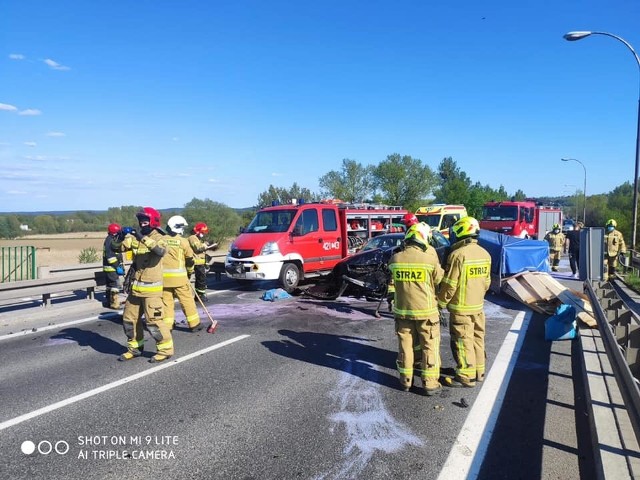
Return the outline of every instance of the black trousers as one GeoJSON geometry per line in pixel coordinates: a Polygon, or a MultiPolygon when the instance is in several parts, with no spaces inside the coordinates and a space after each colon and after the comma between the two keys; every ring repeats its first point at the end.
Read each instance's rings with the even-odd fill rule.
{"type": "Polygon", "coordinates": [[[579,268],[579,251],[569,251],[569,261],[571,270],[573,274],[577,273],[577,272],[579,268]]]}
{"type": "Polygon", "coordinates": [[[207,288],[206,273],[206,265],[202,264],[203,265],[195,265],[194,269],[195,277],[195,289],[198,294],[202,294],[206,293],[207,288]]]}

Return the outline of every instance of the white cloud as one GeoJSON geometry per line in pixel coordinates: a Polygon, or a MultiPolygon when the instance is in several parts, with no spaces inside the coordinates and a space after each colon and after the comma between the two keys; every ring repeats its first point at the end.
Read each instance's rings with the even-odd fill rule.
{"type": "Polygon", "coordinates": [[[65,137],[66,135],[66,134],[62,132],[57,132],[53,131],[51,132],[47,132],[46,135],[48,137],[65,137]]]}
{"type": "Polygon", "coordinates": [[[13,190],[9,190],[5,193],[12,195],[25,195],[28,193],[25,191],[13,190]]]}
{"type": "Polygon", "coordinates": [[[219,180],[215,178],[209,178],[207,181],[210,183],[219,183],[219,180]]]}
{"type": "Polygon", "coordinates": [[[13,60],[24,60],[25,58],[25,56],[21,54],[17,54],[11,53],[13,54],[9,54],[9,58],[13,60]]]}
{"type": "Polygon", "coordinates": [[[172,137],[172,141],[176,142],[179,141],[179,137],[172,137]]]}
{"type": "Polygon", "coordinates": [[[9,111],[16,111],[17,109],[17,107],[8,104],[0,103],[0,110],[9,111]]]}
{"type": "Polygon", "coordinates": [[[279,173],[273,172],[275,173],[271,173],[271,176],[276,177],[280,177],[284,175],[285,174],[279,173]]]}
{"type": "Polygon", "coordinates": [[[65,66],[56,62],[53,60],[49,59],[45,59],[44,62],[47,65],[52,69],[61,71],[65,71],[70,70],[70,67],[65,66]]]}
{"type": "Polygon", "coordinates": [[[48,159],[45,156],[41,155],[30,155],[23,157],[27,160],[36,161],[44,161],[48,159]]]}
{"type": "Polygon", "coordinates": [[[37,146],[37,143],[33,141],[26,141],[28,142],[24,142],[24,145],[31,147],[33,147],[37,146]]]}
{"type": "Polygon", "coordinates": [[[36,116],[41,115],[42,112],[40,110],[36,109],[27,109],[19,112],[18,114],[22,116],[36,116]]]}

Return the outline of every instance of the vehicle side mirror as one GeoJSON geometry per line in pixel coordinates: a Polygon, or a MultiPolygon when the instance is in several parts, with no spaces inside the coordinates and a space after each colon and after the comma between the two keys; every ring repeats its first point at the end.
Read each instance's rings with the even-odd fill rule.
{"type": "Polygon", "coordinates": [[[245,227],[241,226],[240,228],[239,226],[239,233],[244,233],[245,231],[245,227]]]}

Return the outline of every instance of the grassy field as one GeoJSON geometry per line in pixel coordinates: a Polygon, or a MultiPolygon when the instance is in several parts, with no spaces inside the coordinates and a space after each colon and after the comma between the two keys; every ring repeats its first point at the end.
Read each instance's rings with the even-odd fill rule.
{"type": "MultiPolygon", "coordinates": [[[[23,237],[18,240],[0,240],[0,247],[29,246],[34,246],[36,249],[36,261],[38,266],[60,267],[74,265],[80,263],[78,258],[82,250],[93,247],[98,254],[100,263],[102,260],[102,251],[104,239],[106,238],[106,233],[100,232],[87,232],[85,233],[73,233],[49,235],[31,235],[23,237]]],[[[214,252],[218,255],[222,255],[226,253],[229,244],[226,244],[214,252]]]]}
{"type": "Polygon", "coordinates": [[[58,267],[79,264],[78,258],[82,250],[91,247],[95,248],[99,256],[99,261],[102,261],[102,252],[103,244],[106,234],[101,232],[87,232],[85,233],[75,233],[48,235],[29,235],[17,240],[0,240],[0,247],[29,246],[34,246],[36,249],[36,258],[37,266],[41,266],[58,267]]]}

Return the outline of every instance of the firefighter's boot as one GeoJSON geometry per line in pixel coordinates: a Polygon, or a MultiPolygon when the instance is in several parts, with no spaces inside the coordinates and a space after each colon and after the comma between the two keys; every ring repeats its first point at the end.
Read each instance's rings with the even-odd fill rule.
{"type": "Polygon", "coordinates": [[[424,391],[427,396],[432,396],[437,394],[441,392],[442,388],[441,384],[436,380],[432,379],[426,380],[428,379],[423,379],[423,385],[424,391]]]}
{"type": "Polygon", "coordinates": [[[476,382],[460,376],[456,375],[453,379],[449,377],[445,378],[445,385],[449,387],[456,388],[473,388],[476,386],[476,382]]]}
{"type": "Polygon", "coordinates": [[[401,388],[405,391],[409,391],[412,385],[412,378],[407,376],[401,375],[399,378],[401,386],[401,388]]]}
{"type": "Polygon", "coordinates": [[[137,350],[130,350],[124,353],[118,357],[118,361],[127,361],[141,356],[143,351],[143,347],[142,346],[137,350]]]}
{"type": "Polygon", "coordinates": [[[159,363],[169,359],[173,356],[171,355],[156,354],[148,361],[151,363],[159,363]]]}

